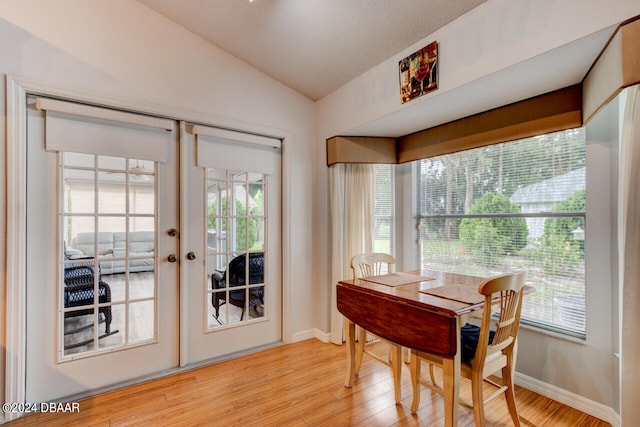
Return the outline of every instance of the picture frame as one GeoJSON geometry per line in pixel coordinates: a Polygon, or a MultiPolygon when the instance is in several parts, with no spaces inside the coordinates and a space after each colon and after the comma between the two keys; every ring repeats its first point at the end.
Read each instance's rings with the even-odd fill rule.
{"type": "Polygon", "coordinates": [[[438,45],[437,41],[433,41],[421,49],[399,61],[399,71],[400,93],[401,103],[405,103],[435,90],[438,88],[438,45]]]}

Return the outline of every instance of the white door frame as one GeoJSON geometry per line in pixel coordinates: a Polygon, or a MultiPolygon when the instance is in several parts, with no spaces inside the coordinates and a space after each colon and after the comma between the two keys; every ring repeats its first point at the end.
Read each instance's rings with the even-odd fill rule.
{"type": "MultiPolygon", "coordinates": [[[[6,291],[5,310],[6,315],[5,332],[6,341],[5,358],[5,402],[25,402],[26,390],[26,193],[26,156],[27,138],[26,131],[27,109],[26,100],[27,94],[56,97],[165,117],[175,120],[193,122],[278,138],[283,141],[282,158],[282,337],[284,344],[292,341],[290,322],[290,236],[289,169],[288,143],[291,139],[291,132],[280,129],[233,120],[210,116],[142,102],[114,98],[106,94],[92,93],[53,86],[45,83],[13,76],[6,76],[7,148],[6,168],[7,174],[7,195],[6,291]]],[[[3,421],[9,421],[18,417],[18,413],[5,413],[3,421]]],[[[183,334],[185,325],[181,324],[179,333],[183,334]]]]}

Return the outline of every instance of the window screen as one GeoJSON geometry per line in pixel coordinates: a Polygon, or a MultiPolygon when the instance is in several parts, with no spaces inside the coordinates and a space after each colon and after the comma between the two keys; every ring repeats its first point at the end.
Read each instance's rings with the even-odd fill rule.
{"type": "Polygon", "coordinates": [[[426,269],[435,269],[486,277],[511,271],[527,271],[527,284],[536,288],[536,292],[527,295],[523,303],[522,322],[580,337],[585,337],[585,220],[586,180],[584,128],[580,128],[416,161],[418,251],[419,265],[426,269]]]}
{"type": "Polygon", "coordinates": [[[374,214],[375,218],[374,241],[374,248],[375,252],[381,252],[390,254],[394,254],[393,241],[393,211],[394,207],[393,192],[393,165],[387,164],[374,165],[374,214]]]}

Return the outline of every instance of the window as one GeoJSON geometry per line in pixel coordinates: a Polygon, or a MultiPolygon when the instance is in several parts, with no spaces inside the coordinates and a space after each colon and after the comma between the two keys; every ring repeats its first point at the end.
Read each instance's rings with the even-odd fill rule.
{"type": "Polygon", "coordinates": [[[457,272],[485,277],[511,271],[527,271],[527,284],[537,289],[523,301],[522,322],[582,338],[585,338],[585,204],[586,196],[585,131],[581,128],[451,154],[416,162],[418,253],[420,267],[457,272]]]}
{"type": "Polygon", "coordinates": [[[211,281],[211,289],[207,288],[206,301],[212,301],[208,306],[207,329],[226,325],[235,324],[265,317],[265,267],[264,263],[266,248],[265,236],[266,222],[265,208],[266,180],[264,174],[211,168],[207,168],[206,181],[207,215],[207,247],[208,259],[207,266],[211,281]]]}
{"type": "Polygon", "coordinates": [[[393,175],[393,165],[385,164],[374,165],[374,219],[375,223],[374,236],[374,251],[392,254],[394,253],[393,224],[394,195],[393,188],[394,184],[393,175]]]}
{"type": "Polygon", "coordinates": [[[62,357],[73,356],[152,342],[156,339],[156,282],[155,278],[156,216],[156,164],[151,161],[62,151],[60,156],[62,199],[60,208],[61,246],[64,250],[59,260],[61,268],[60,286],[61,306],[59,331],[63,332],[62,357]]]}

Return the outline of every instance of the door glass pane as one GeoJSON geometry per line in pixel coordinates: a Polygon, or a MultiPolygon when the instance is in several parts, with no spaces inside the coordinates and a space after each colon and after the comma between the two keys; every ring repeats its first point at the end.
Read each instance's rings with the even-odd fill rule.
{"type": "Polygon", "coordinates": [[[62,180],[62,205],[60,209],[62,246],[60,289],[61,321],[64,337],[60,339],[62,357],[95,354],[102,351],[146,342],[153,343],[156,338],[156,308],[157,282],[155,274],[156,228],[156,168],[154,163],[124,158],[68,153],[61,153],[62,180]]]}
{"type": "Polygon", "coordinates": [[[80,169],[65,169],[63,173],[63,184],[66,188],[64,192],[64,196],[62,210],[68,213],[81,214],[93,214],[95,211],[95,175],[93,170],[89,171],[80,169]]]}
{"type": "Polygon", "coordinates": [[[264,234],[265,228],[264,217],[253,217],[249,218],[250,242],[250,251],[264,251],[264,234]]]}
{"type": "Polygon", "coordinates": [[[135,302],[129,304],[129,325],[128,336],[129,342],[134,343],[151,340],[154,338],[155,326],[153,321],[149,322],[149,318],[148,314],[154,311],[155,302],[151,300],[135,302]]]}
{"type": "Polygon", "coordinates": [[[226,205],[226,197],[225,200],[225,206],[222,205],[223,194],[226,183],[225,181],[218,181],[212,178],[207,182],[207,244],[208,250],[215,252],[224,252],[226,247],[226,218],[225,213],[226,205]]]}
{"type": "Polygon", "coordinates": [[[154,200],[154,189],[155,185],[154,168],[153,162],[140,160],[129,160],[129,209],[132,214],[153,214],[155,205],[154,200]]]}
{"type": "Polygon", "coordinates": [[[264,175],[239,171],[225,171],[217,169],[208,169],[206,194],[208,210],[207,219],[207,270],[210,283],[206,287],[206,300],[209,308],[206,327],[210,329],[253,321],[264,317],[265,301],[264,262],[266,245],[264,241],[265,227],[264,205],[265,195],[264,175]]]}
{"type": "Polygon", "coordinates": [[[126,174],[124,173],[112,172],[98,172],[98,212],[101,214],[115,213],[124,214],[126,210],[126,198],[125,184],[126,174]]]}

